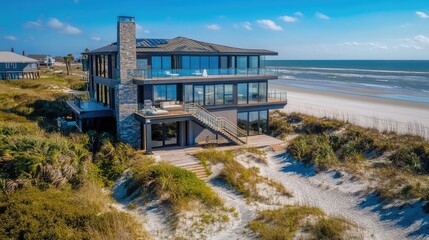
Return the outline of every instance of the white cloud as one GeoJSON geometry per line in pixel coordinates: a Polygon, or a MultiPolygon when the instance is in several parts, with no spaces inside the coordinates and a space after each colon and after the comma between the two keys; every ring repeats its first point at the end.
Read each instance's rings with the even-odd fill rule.
{"type": "Polygon", "coordinates": [[[136,30],[138,31],[142,31],[143,29],[142,25],[141,25],[137,23],[136,24],[136,30]]]}
{"type": "Polygon", "coordinates": [[[257,22],[260,26],[264,28],[273,30],[277,31],[281,31],[283,30],[281,26],[279,26],[274,22],[272,20],[264,19],[260,19],[262,20],[257,20],[257,22]]]}
{"type": "Polygon", "coordinates": [[[298,20],[297,18],[289,16],[282,16],[279,18],[285,22],[291,23],[292,22],[297,22],[298,20]]]}
{"type": "Polygon", "coordinates": [[[416,13],[419,17],[424,19],[429,18],[429,15],[427,13],[420,11],[416,11],[416,13]]]}
{"type": "Polygon", "coordinates": [[[48,21],[48,26],[62,33],[73,34],[80,34],[82,31],[79,29],[73,26],[63,22],[56,18],[50,18],[48,21]]]}
{"type": "Polygon", "coordinates": [[[143,26],[137,23],[136,24],[136,30],[137,32],[141,32],[146,34],[150,33],[150,31],[146,29],[143,29],[143,26]]]}
{"type": "Polygon", "coordinates": [[[206,29],[212,30],[216,30],[214,31],[221,30],[221,27],[217,24],[213,24],[205,26],[208,28],[206,29]]]}
{"type": "Polygon", "coordinates": [[[90,39],[94,41],[101,41],[101,38],[99,37],[91,37],[90,39]]]}
{"type": "Polygon", "coordinates": [[[30,21],[26,22],[23,26],[25,28],[34,29],[43,27],[42,26],[42,22],[39,20],[35,21],[30,21]]]}
{"type": "Polygon", "coordinates": [[[247,30],[252,30],[252,26],[250,22],[243,22],[242,25],[243,28],[247,30]]]}
{"type": "Polygon", "coordinates": [[[316,12],[315,16],[320,19],[325,20],[329,20],[330,18],[330,17],[322,13],[318,12],[316,12]]]}
{"type": "Polygon", "coordinates": [[[4,39],[12,41],[16,41],[17,40],[16,36],[10,35],[6,35],[8,36],[4,36],[4,39]]]}
{"type": "Polygon", "coordinates": [[[298,11],[293,14],[298,17],[303,17],[304,16],[302,12],[298,11]]]}
{"type": "Polygon", "coordinates": [[[371,42],[358,42],[355,41],[351,42],[346,42],[343,44],[349,47],[365,47],[371,49],[388,49],[388,46],[382,44],[371,42]]]}
{"type": "Polygon", "coordinates": [[[401,44],[400,46],[401,48],[410,49],[414,49],[419,50],[424,49],[420,46],[415,45],[401,44]]]}
{"type": "Polygon", "coordinates": [[[415,36],[414,39],[415,40],[422,43],[429,44],[429,38],[422,35],[417,35],[419,36],[415,36]]]}

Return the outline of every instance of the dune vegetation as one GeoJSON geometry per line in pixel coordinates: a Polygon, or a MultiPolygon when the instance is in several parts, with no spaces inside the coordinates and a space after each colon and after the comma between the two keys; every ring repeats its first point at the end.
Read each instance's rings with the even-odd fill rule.
{"type": "Polygon", "coordinates": [[[343,218],[338,217],[328,216],[321,210],[319,208],[306,206],[293,205],[288,205],[282,207],[279,209],[261,211],[255,220],[250,222],[248,225],[256,234],[258,238],[265,240],[278,239],[330,239],[334,240],[351,239],[360,239],[359,232],[356,226],[343,218]]]}
{"type": "Polygon", "coordinates": [[[63,90],[72,88],[81,88],[86,84],[77,76],[63,76],[59,74],[48,73],[45,69],[40,80],[29,80],[0,81],[0,226],[0,239],[146,239],[148,235],[139,223],[132,217],[111,207],[113,200],[102,188],[111,186],[113,182],[136,157],[135,151],[126,145],[116,142],[108,135],[94,133],[60,132],[55,125],[55,118],[68,115],[69,111],[64,102],[70,97],[63,90]]]}
{"type": "Polygon", "coordinates": [[[260,150],[253,148],[242,148],[237,150],[223,151],[217,150],[214,148],[209,148],[196,153],[196,156],[208,170],[205,171],[210,172],[210,165],[223,164],[219,177],[223,179],[231,186],[246,197],[248,200],[267,201],[271,199],[271,196],[266,196],[258,191],[258,186],[263,185],[267,185],[275,189],[279,193],[286,196],[292,196],[292,194],[282,185],[269,179],[259,175],[259,168],[255,167],[246,168],[236,159],[237,155],[245,153],[251,153],[260,162],[266,162],[266,153],[260,150]]]}
{"type": "Polygon", "coordinates": [[[375,179],[376,183],[374,189],[377,194],[384,199],[389,200],[399,199],[404,201],[418,199],[429,200],[429,142],[421,137],[408,135],[402,135],[392,132],[381,132],[377,130],[358,126],[337,120],[317,118],[307,115],[294,113],[290,114],[274,111],[270,116],[273,120],[270,127],[274,136],[284,139],[287,135],[292,136],[289,140],[288,152],[294,159],[315,166],[321,170],[332,169],[345,170],[362,179],[375,179]]]}

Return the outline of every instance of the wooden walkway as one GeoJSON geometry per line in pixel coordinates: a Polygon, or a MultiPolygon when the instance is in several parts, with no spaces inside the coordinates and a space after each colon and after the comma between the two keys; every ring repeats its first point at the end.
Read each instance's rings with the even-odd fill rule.
{"type": "Polygon", "coordinates": [[[171,148],[162,149],[153,151],[153,154],[159,156],[161,160],[171,164],[188,170],[195,173],[199,178],[204,180],[208,177],[204,168],[200,161],[195,157],[194,153],[200,150],[196,149],[192,152],[192,148],[171,147],[171,148]]]}
{"type": "MultiPolygon", "coordinates": [[[[204,180],[208,177],[206,173],[204,168],[199,160],[195,157],[195,153],[199,151],[203,150],[203,147],[198,146],[194,147],[170,147],[164,148],[157,150],[153,150],[152,153],[157,156],[159,156],[161,160],[176,166],[181,167],[190,171],[194,172],[199,178],[204,180]]],[[[268,146],[272,147],[273,151],[277,153],[284,152],[284,148],[282,146],[284,142],[278,139],[265,135],[259,135],[257,136],[252,136],[248,137],[248,143],[245,145],[232,145],[216,147],[216,149],[221,150],[231,150],[240,148],[248,146],[249,147],[255,147],[259,148],[268,146]]]]}

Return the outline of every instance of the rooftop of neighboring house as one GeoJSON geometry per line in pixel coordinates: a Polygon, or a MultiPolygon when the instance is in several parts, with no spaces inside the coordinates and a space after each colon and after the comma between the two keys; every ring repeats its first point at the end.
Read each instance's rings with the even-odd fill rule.
{"type": "Polygon", "coordinates": [[[35,59],[17,54],[13,52],[0,52],[0,63],[36,63],[39,62],[35,59]]]}
{"type": "MultiPolygon", "coordinates": [[[[183,37],[177,37],[173,39],[136,39],[136,47],[138,53],[155,53],[188,54],[222,54],[229,55],[227,54],[244,55],[278,55],[277,52],[261,49],[249,49],[239,48],[204,42],[183,37]]],[[[117,43],[113,43],[106,46],[87,52],[90,54],[95,54],[112,53],[117,52],[117,43]]]]}
{"type": "Polygon", "coordinates": [[[36,59],[45,59],[49,57],[51,57],[51,55],[47,54],[29,54],[28,57],[36,59]]]}

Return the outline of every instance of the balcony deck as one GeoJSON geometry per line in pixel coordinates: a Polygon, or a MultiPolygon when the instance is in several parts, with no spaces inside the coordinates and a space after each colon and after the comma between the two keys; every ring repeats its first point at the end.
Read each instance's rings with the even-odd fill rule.
{"type": "Polygon", "coordinates": [[[271,80],[278,79],[277,69],[273,68],[262,68],[258,69],[210,69],[207,71],[202,70],[204,74],[199,70],[185,70],[181,69],[161,70],[146,70],[138,69],[129,72],[129,76],[134,79],[134,83],[139,84],[149,84],[158,83],[161,81],[164,83],[177,83],[202,82],[200,81],[209,82],[214,82],[229,79],[237,81],[243,80],[249,80],[253,79],[258,80],[264,79],[271,80]]]}
{"type": "Polygon", "coordinates": [[[80,115],[81,118],[103,117],[113,117],[114,115],[113,109],[111,109],[106,106],[102,103],[93,101],[71,100],[66,102],[76,114],[80,115]]]}

